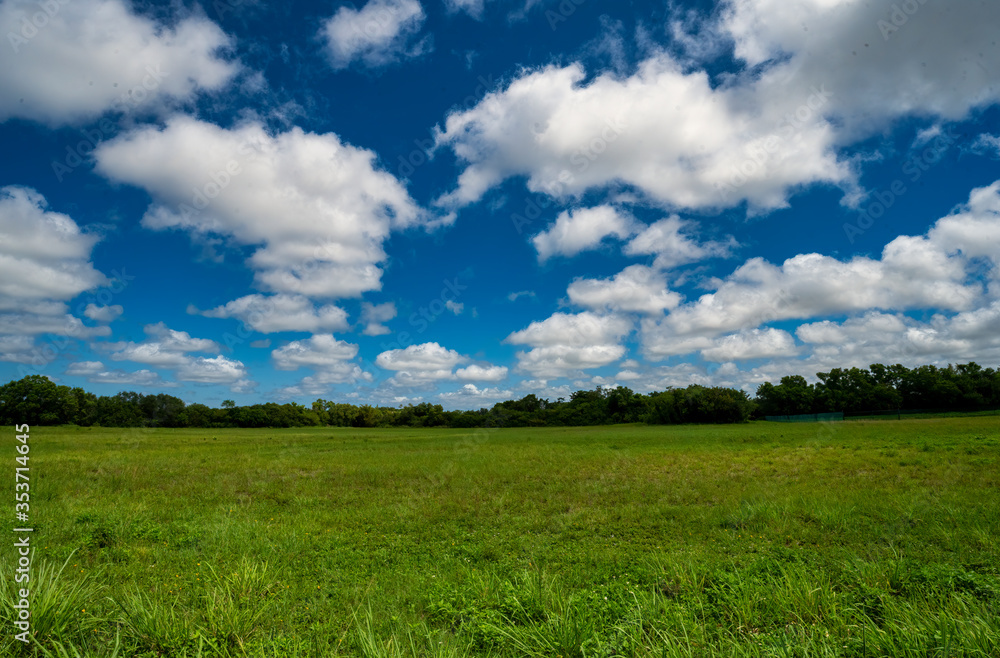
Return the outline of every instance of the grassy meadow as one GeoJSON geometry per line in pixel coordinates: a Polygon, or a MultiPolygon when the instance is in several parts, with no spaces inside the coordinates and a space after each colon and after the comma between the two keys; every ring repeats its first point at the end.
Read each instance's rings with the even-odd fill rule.
{"type": "Polygon", "coordinates": [[[892,656],[1000,656],[1000,422],[994,417],[809,424],[755,423],[731,426],[627,426],[464,431],[309,428],[293,430],[131,430],[36,426],[31,433],[31,519],[35,532],[32,618],[37,640],[28,648],[13,640],[14,540],[0,552],[2,655],[77,656],[892,656]]]}

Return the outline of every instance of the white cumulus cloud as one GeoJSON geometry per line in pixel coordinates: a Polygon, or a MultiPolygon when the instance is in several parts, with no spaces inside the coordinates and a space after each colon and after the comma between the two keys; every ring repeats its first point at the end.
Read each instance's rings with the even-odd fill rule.
{"type": "Polygon", "coordinates": [[[99,306],[93,303],[89,303],[85,308],[84,313],[87,317],[96,322],[109,323],[120,317],[125,309],[120,305],[99,306]]]}
{"type": "Polygon", "coordinates": [[[445,404],[447,408],[470,409],[489,407],[498,402],[513,398],[513,392],[498,387],[480,388],[472,384],[466,384],[455,391],[445,392],[438,395],[438,399],[445,404]]]}
{"type": "Polygon", "coordinates": [[[0,31],[7,43],[0,50],[0,121],[14,117],[36,120],[49,124],[73,123],[96,117],[110,110],[156,109],[192,99],[199,91],[218,90],[228,83],[242,67],[222,54],[232,46],[232,40],[214,23],[198,13],[181,18],[170,27],[135,13],[131,4],[122,0],[55,0],[48,2],[5,0],[0,3],[0,31]]]}
{"type": "Polygon", "coordinates": [[[734,207],[746,202],[753,213],[787,206],[789,195],[806,186],[820,184],[842,186],[847,203],[858,199],[857,171],[840,150],[882,131],[904,117],[953,122],[1000,101],[1000,88],[993,74],[1000,66],[994,27],[1000,22],[1000,4],[978,0],[909,4],[917,10],[908,14],[898,8],[905,3],[815,0],[728,0],[701,31],[715,44],[735,44],[735,56],[745,64],[741,71],[713,79],[697,61],[681,60],[665,51],[654,51],[629,75],[586,71],[580,62],[524,70],[503,88],[489,93],[474,107],[450,112],[436,142],[451,149],[464,166],[455,189],[438,199],[443,206],[458,208],[480,200],[485,192],[511,177],[526,176],[528,189],[558,198],[578,198],[587,191],[631,187],[653,202],[669,207],[691,209],[734,207]]]}
{"type": "Polygon", "coordinates": [[[397,310],[394,302],[388,302],[376,305],[368,302],[362,302],[362,315],[361,319],[365,326],[363,334],[369,336],[376,336],[390,334],[391,330],[382,324],[397,317],[397,310]]]}
{"type": "Polygon", "coordinates": [[[289,331],[299,331],[317,333],[321,332],[346,330],[349,326],[346,311],[334,305],[323,305],[318,307],[305,296],[294,294],[284,294],[268,295],[252,294],[237,299],[211,310],[200,312],[204,317],[219,318],[236,318],[242,321],[253,330],[263,333],[273,333],[289,331]]]}
{"type": "Polygon", "coordinates": [[[622,358],[626,351],[620,340],[632,330],[632,322],[617,315],[599,315],[588,311],[577,314],[556,313],[545,320],[531,323],[527,328],[510,334],[504,341],[511,344],[531,346],[530,350],[517,352],[518,368],[538,378],[547,379],[570,376],[583,370],[607,365],[622,358]]]}
{"type": "Polygon", "coordinates": [[[575,256],[583,251],[597,248],[604,239],[610,236],[623,240],[630,236],[633,231],[634,220],[611,206],[591,207],[562,212],[547,230],[534,236],[532,241],[538,253],[539,262],[543,262],[556,255],[575,256]]]}
{"type": "Polygon", "coordinates": [[[681,295],[667,289],[665,277],[651,268],[640,265],[632,265],[610,279],[576,279],[568,287],[568,297],[573,304],[597,311],[607,310],[656,314],[678,306],[682,299],[681,295]]]}
{"type": "Polygon", "coordinates": [[[468,381],[489,381],[493,382],[505,379],[508,373],[508,368],[501,366],[487,366],[485,367],[473,364],[467,367],[458,369],[455,373],[456,379],[468,381]]]}
{"type": "Polygon", "coordinates": [[[704,359],[715,362],[728,362],[754,359],[795,356],[798,352],[794,339],[788,332],[777,329],[769,328],[764,330],[755,329],[725,336],[715,340],[714,346],[702,350],[701,354],[704,359]]]}
{"type": "Polygon", "coordinates": [[[65,374],[70,375],[95,375],[105,371],[106,369],[103,363],[99,361],[86,361],[70,363],[67,367],[65,374]]]}
{"type": "Polygon", "coordinates": [[[435,342],[409,346],[405,348],[386,351],[378,355],[375,362],[380,368],[397,372],[393,382],[406,386],[414,385],[453,377],[452,368],[468,359],[456,351],[448,349],[435,342]]]}
{"type": "Polygon", "coordinates": [[[693,227],[693,222],[685,222],[675,215],[648,225],[625,246],[624,253],[628,255],[656,255],[653,266],[660,269],[670,269],[678,266],[711,258],[724,258],[729,256],[731,251],[737,245],[731,236],[727,241],[712,241],[700,243],[681,231],[693,227]]]}
{"type": "Polygon", "coordinates": [[[0,360],[42,366],[59,356],[51,345],[36,346],[34,335],[47,334],[83,339],[111,334],[108,326],[88,327],[77,317],[68,312],[67,302],[82,293],[108,284],[109,280],[91,264],[91,253],[99,237],[80,228],[68,215],[49,210],[46,199],[34,189],[17,186],[0,187],[0,360]]]}
{"type": "Polygon", "coordinates": [[[228,129],[188,117],[174,116],[163,128],[143,127],[101,145],[95,152],[98,171],[114,180],[144,187],[154,198],[141,223],[152,230],[182,229],[202,237],[217,236],[255,249],[246,264],[254,270],[256,287],[268,292],[317,298],[354,297],[381,287],[381,263],[386,257],[382,245],[392,231],[424,224],[424,215],[398,180],[375,166],[375,153],[343,143],[337,135],[308,133],[298,128],[272,135],[255,121],[228,129]]]}
{"type": "Polygon", "coordinates": [[[221,348],[214,340],[193,337],[187,332],[170,329],[164,322],[145,326],[146,340],[138,343],[132,341],[115,343],[97,344],[98,348],[110,351],[110,359],[117,361],[128,361],[173,370],[178,380],[199,383],[227,385],[236,392],[248,390],[253,384],[248,378],[248,373],[243,363],[220,355],[210,357],[197,354],[218,353],[221,348]]]}
{"type": "Polygon", "coordinates": [[[345,68],[355,61],[359,61],[370,67],[378,67],[393,63],[405,58],[417,56],[430,49],[429,38],[411,43],[425,21],[426,16],[419,0],[369,0],[360,10],[345,6],[340,7],[334,16],[326,21],[320,33],[326,44],[326,49],[332,66],[336,69],[345,68]]]}

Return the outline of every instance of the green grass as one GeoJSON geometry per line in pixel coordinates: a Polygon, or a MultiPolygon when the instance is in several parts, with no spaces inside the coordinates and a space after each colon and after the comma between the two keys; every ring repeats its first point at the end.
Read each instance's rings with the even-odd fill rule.
{"type": "Polygon", "coordinates": [[[884,422],[723,426],[554,428],[464,432],[460,430],[118,430],[95,428],[35,428],[31,435],[35,641],[27,649],[12,639],[14,549],[0,557],[0,655],[81,656],[567,656],[1000,656],[1000,425],[992,416],[884,422]]]}
{"type": "Polygon", "coordinates": [[[969,417],[977,417],[1000,416],[1000,410],[968,411],[940,412],[914,412],[904,410],[900,412],[888,411],[876,414],[857,416],[845,416],[844,421],[867,420],[889,420],[906,419],[910,420],[919,419],[939,419],[969,417]]]}

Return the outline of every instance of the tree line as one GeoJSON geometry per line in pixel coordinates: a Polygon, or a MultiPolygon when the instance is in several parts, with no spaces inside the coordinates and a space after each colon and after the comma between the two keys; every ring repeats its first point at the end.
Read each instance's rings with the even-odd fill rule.
{"type": "Polygon", "coordinates": [[[1000,371],[971,362],[942,368],[926,365],[910,369],[900,365],[873,364],[867,368],[832,369],[828,372],[817,373],[818,382],[810,385],[802,376],[786,376],[776,385],[765,383],[758,388],[755,401],[758,415],[790,415],[835,412],[855,413],[873,411],[914,410],[949,411],[970,411],[1000,408],[1000,371]]]}
{"type": "Polygon", "coordinates": [[[309,407],[296,403],[269,403],[239,406],[228,400],[216,409],[200,403],[188,404],[173,395],[126,392],[101,397],[78,387],[61,386],[41,375],[32,375],[0,386],[0,422],[4,424],[104,426],[109,427],[277,428],[318,426],[357,427],[451,427],[456,428],[554,426],[579,426],[642,422],[651,424],[740,423],[770,415],[781,415],[909,409],[955,411],[1000,408],[1000,371],[972,363],[944,368],[925,366],[912,369],[875,364],[866,369],[837,369],[817,374],[819,381],[811,385],[801,376],[783,377],[778,384],[763,383],[753,398],[739,389],[694,385],[646,394],[637,393],[624,386],[576,391],[567,399],[551,401],[532,394],[473,411],[446,410],[439,404],[423,403],[399,407],[348,404],[319,399],[309,407]]]}

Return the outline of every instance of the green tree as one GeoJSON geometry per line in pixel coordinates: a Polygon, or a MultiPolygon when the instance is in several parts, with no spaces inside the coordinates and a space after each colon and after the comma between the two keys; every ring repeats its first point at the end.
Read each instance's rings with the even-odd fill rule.
{"type": "Polygon", "coordinates": [[[29,375],[19,380],[10,382],[0,388],[0,418],[5,425],[26,423],[30,425],[51,425],[70,422],[71,418],[77,407],[76,399],[71,394],[71,389],[66,386],[59,386],[46,377],[39,375],[29,375]]]}
{"type": "Polygon", "coordinates": [[[377,426],[379,418],[377,410],[370,405],[364,405],[358,408],[353,420],[352,426],[362,428],[372,428],[377,426]]]}

